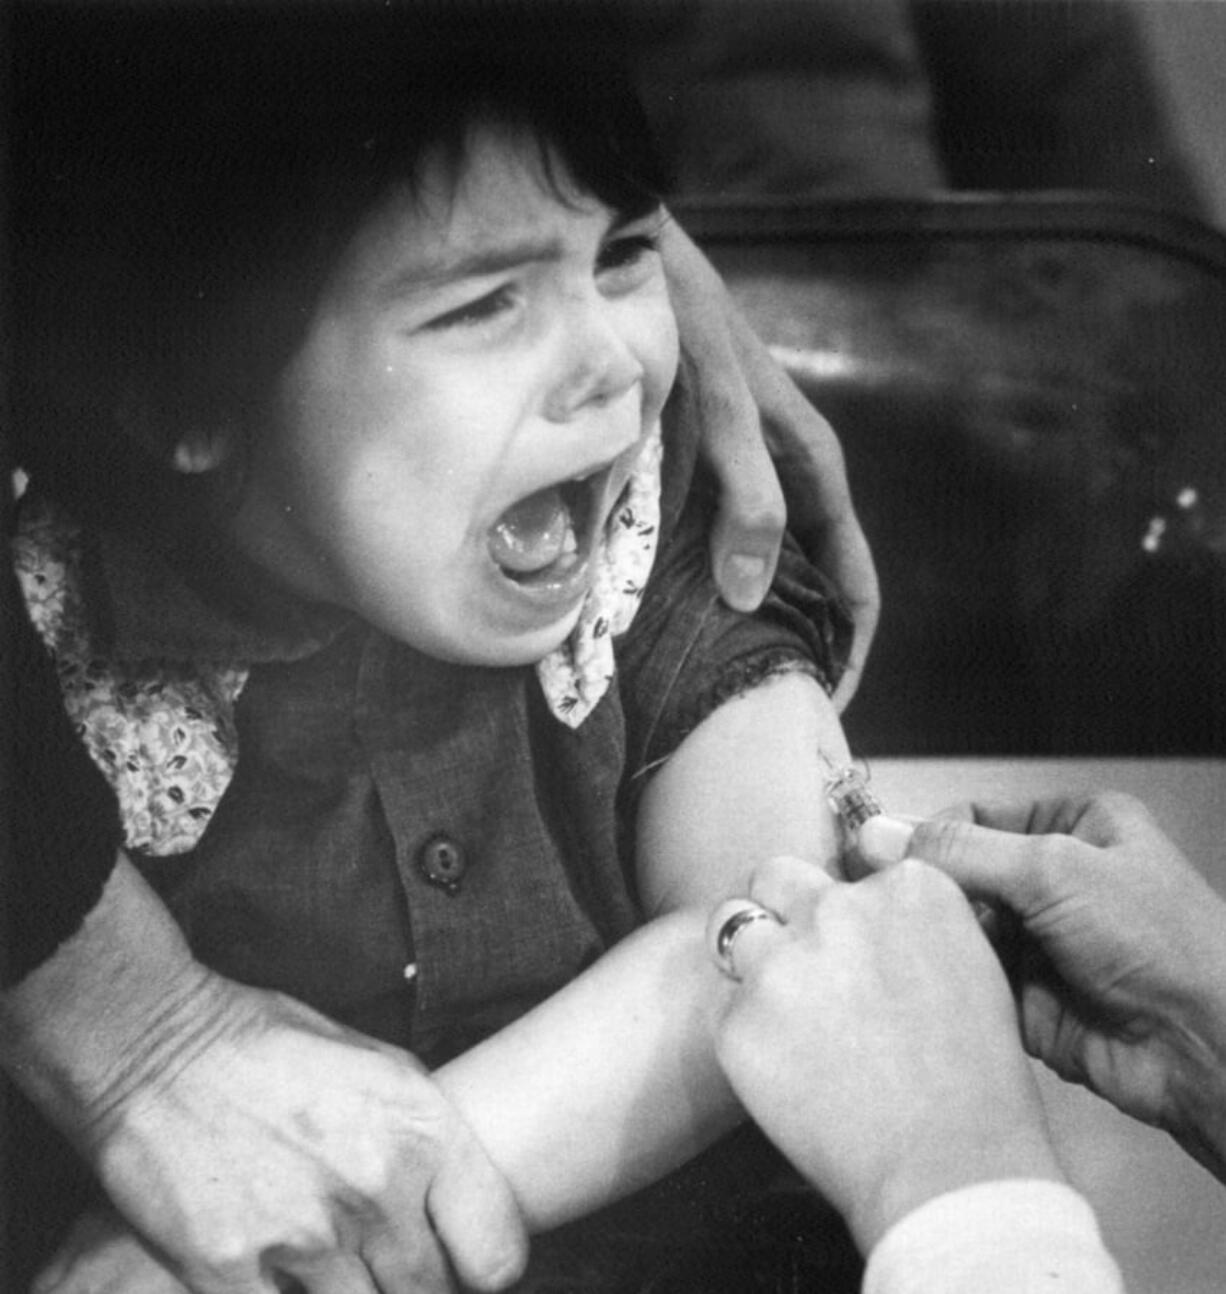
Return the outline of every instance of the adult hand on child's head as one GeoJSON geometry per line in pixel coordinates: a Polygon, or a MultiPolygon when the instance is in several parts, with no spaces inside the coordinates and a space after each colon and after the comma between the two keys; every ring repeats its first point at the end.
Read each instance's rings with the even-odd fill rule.
{"type": "Polygon", "coordinates": [[[1084,1084],[1130,1115],[1167,1129],[1210,1170],[1226,1178],[1226,904],[1164,834],[1141,803],[1126,795],[1107,794],[1088,800],[1063,799],[1007,806],[969,805],[915,826],[908,852],[948,873],[970,896],[1004,906],[1015,915],[1023,931],[1014,971],[1027,1047],[1063,1077],[1084,1084]]]}
{"type": "Polygon", "coordinates": [[[195,1294],[268,1294],[289,1277],[310,1294],[405,1294],[452,1289],[451,1267],[467,1287],[485,1290],[505,1289],[520,1273],[527,1245],[514,1198],[459,1115],[411,1056],[341,1027],[294,1000],[213,978],[191,1004],[191,1021],[174,1052],[163,1056],[131,1087],[118,1093],[94,1126],[89,1156],[113,1202],[195,1294]]]}
{"type": "Polygon", "coordinates": [[[865,1253],[890,1225],[931,1197],[974,1182],[1009,1176],[1061,1178],[1045,1129],[1037,1087],[1017,1036],[1014,1005],[1003,974],[963,895],[934,869],[911,861],[856,884],[838,882],[796,859],[777,859],[757,870],[750,886],[752,898],[782,919],[747,924],[735,938],[735,968],[742,982],[731,992],[716,1045],[727,1076],[752,1117],[843,1214],[865,1253]]]}
{"type": "Polygon", "coordinates": [[[714,578],[726,602],[740,610],[754,610],[769,590],[786,519],[809,555],[835,584],[853,621],[855,634],[849,666],[835,695],[840,710],[852,697],[875,631],[879,608],[879,591],[871,553],[852,506],[842,452],[833,431],[778,366],[735,308],[720,277],[676,223],[669,220],[662,231],[661,248],[680,332],[683,358],[692,378],[683,390],[688,415],[698,420],[701,452],[720,482],[721,496],[711,541],[714,578]]]}

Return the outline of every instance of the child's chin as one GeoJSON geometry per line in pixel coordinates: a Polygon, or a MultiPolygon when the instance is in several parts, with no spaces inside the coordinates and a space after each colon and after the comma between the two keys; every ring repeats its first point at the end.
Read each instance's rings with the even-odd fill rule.
{"type": "Polygon", "coordinates": [[[456,663],[488,668],[516,668],[536,664],[567,641],[578,621],[580,607],[547,625],[502,631],[491,628],[485,632],[475,631],[464,641],[451,643],[448,650],[433,652],[456,663]]]}
{"type": "Polygon", "coordinates": [[[536,664],[567,642],[577,619],[577,614],[562,625],[554,627],[545,633],[526,635],[491,646],[491,655],[483,663],[491,666],[512,668],[536,664]]]}

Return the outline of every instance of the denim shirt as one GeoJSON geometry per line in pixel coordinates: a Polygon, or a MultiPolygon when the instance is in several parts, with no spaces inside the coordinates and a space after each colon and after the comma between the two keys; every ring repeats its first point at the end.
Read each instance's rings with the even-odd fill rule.
{"type": "Polygon", "coordinates": [[[248,572],[225,607],[212,590],[178,589],[152,552],[108,539],[97,545],[92,597],[118,651],[215,660],[222,651],[251,669],[235,710],[239,755],[235,773],[198,845],[187,854],[134,860],[171,908],[201,960],[236,980],[287,992],[348,1025],[414,1051],[430,1066],[444,1062],[558,989],[640,922],[633,876],[633,822],[638,795],[652,772],[714,707],[781,669],[804,669],[832,688],[846,652],[850,626],[820,577],[789,547],[768,603],[754,617],[733,613],[720,602],[708,571],[709,490],[695,485],[693,446],[667,443],[660,551],[638,615],[616,645],[615,685],[574,731],[549,713],[534,670],[463,667],[428,657],[345,613],[295,604],[248,572]]]}

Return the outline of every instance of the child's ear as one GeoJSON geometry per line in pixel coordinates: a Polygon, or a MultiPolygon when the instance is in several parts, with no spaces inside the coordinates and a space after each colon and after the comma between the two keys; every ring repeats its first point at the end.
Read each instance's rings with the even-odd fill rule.
{"type": "MultiPolygon", "coordinates": [[[[169,465],[174,471],[187,475],[200,475],[216,470],[229,460],[236,445],[235,428],[223,417],[191,419],[186,430],[174,440],[169,453],[169,465]]],[[[123,391],[116,408],[116,420],[124,432],[164,463],[168,455],[166,427],[176,419],[164,411],[169,402],[156,399],[156,388],[152,391],[142,384],[132,381],[123,391]]]]}
{"type": "Polygon", "coordinates": [[[172,457],[172,467],[182,474],[204,474],[218,469],[228,461],[234,448],[234,437],[232,428],[224,424],[191,427],[177,442],[172,457]]]}

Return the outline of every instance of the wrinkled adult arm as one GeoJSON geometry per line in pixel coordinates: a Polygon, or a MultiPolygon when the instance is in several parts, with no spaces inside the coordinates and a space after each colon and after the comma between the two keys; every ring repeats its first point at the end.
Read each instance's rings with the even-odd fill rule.
{"type": "Polygon", "coordinates": [[[669,219],[662,228],[661,248],[679,326],[685,375],[677,391],[681,416],[694,419],[701,430],[700,451],[720,482],[721,494],[711,537],[712,569],[721,595],[738,610],[753,610],[765,595],[773,575],[785,520],[809,556],[836,586],[856,628],[848,669],[834,697],[840,710],[853,696],[875,631],[879,610],[879,591],[871,553],[851,502],[842,450],[833,431],[779,367],[739,313],[719,275],[675,222],[669,219]]]}
{"type": "Polygon", "coordinates": [[[0,940],[0,990],[16,983],[53,954],[60,944],[78,930],[87,913],[96,905],[113,867],[122,836],[115,796],[75,735],[64,711],[53,663],[34,630],[12,573],[6,569],[0,577],[0,658],[2,662],[3,729],[7,737],[4,772],[4,839],[0,842],[3,936],[0,940]]]}
{"type": "Polygon", "coordinates": [[[1162,832],[1142,804],[1128,796],[1108,793],[1089,800],[1060,800],[1004,806],[977,805],[915,826],[908,852],[945,871],[973,897],[1004,906],[1019,920],[1023,936],[1014,976],[1019,991],[1026,1045],[1063,1077],[1086,1086],[1132,1116],[1165,1129],[1210,1171],[1226,1182],[1226,904],[1162,832]]]}
{"type": "Polygon", "coordinates": [[[114,1203],[190,1288],[203,1294],[267,1291],[272,1270],[296,1275],[311,1292],[442,1290],[450,1288],[444,1249],[470,1286],[494,1290],[511,1282],[523,1262],[523,1242],[513,1202],[466,1126],[410,1056],[347,1031],[292,1000],[228,982],[195,962],[170,914],[122,856],[84,926],[47,961],[0,997],[0,1055],[9,1074],[82,1151],[114,1203]]]}

